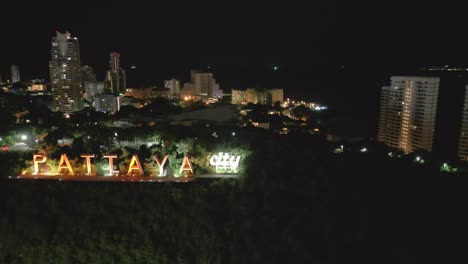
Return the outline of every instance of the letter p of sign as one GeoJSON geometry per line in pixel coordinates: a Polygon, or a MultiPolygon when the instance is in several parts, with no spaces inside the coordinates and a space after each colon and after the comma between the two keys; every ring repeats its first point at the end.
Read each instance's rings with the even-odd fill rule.
{"type": "Polygon", "coordinates": [[[38,174],[39,172],[39,163],[45,163],[47,161],[47,157],[45,155],[39,154],[34,154],[33,156],[34,170],[34,174],[38,174]]]}

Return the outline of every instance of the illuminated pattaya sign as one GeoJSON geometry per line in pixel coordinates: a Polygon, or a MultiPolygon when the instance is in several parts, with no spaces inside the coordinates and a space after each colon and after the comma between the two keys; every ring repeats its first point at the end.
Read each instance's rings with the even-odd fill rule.
{"type": "MultiPolygon", "coordinates": [[[[153,155],[152,157],[156,165],[157,171],[146,175],[138,156],[134,154],[128,163],[128,169],[125,174],[115,170],[115,162],[119,157],[115,154],[110,154],[106,155],[103,155],[103,159],[106,159],[108,163],[108,170],[104,176],[152,176],[155,174],[160,177],[171,176],[181,177],[179,176],[189,177],[193,176],[194,172],[192,163],[189,157],[185,156],[182,161],[182,163],[176,175],[168,175],[167,166],[169,162],[169,157],[168,155],[161,157],[157,155],[153,155]]],[[[62,154],[55,170],[53,168],[47,172],[41,171],[40,165],[45,165],[48,159],[46,155],[40,154],[33,154],[33,170],[32,175],[67,175],[71,176],[76,174],[74,169],[71,165],[69,158],[66,154],[62,154]]],[[[210,157],[210,165],[215,167],[217,173],[237,173],[241,156],[221,152],[210,157]]],[[[83,158],[83,166],[85,169],[85,176],[98,176],[96,171],[93,170],[93,161],[97,156],[93,154],[84,154],[80,156],[83,158]]]]}
{"type": "MultiPolygon", "coordinates": [[[[137,155],[133,155],[130,161],[126,175],[138,175],[143,176],[145,173],[141,163],[137,155]]],[[[63,174],[74,175],[75,173],[66,154],[62,154],[56,170],[56,174],[63,174]]],[[[191,176],[194,172],[192,163],[188,157],[184,157],[182,164],[179,170],[179,175],[191,176]]],[[[47,159],[46,155],[36,154],[33,157],[33,175],[42,174],[38,165],[46,163],[47,159]]],[[[96,156],[93,154],[84,154],[80,156],[84,159],[84,164],[86,167],[86,175],[91,176],[96,176],[96,172],[92,171],[92,160],[96,156]]],[[[108,155],[104,155],[103,158],[108,160],[109,170],[107,176],[119,175],[119,171],[114,171],[114,161],[119,157],[115,154],[108,155]]],[[[157,164],[159,169],[159,176],[165,176],[165,166],[168,160],[168,156],[165,156],[160,160],[157,155],[153,155],[153,158],[157,164]]]]}

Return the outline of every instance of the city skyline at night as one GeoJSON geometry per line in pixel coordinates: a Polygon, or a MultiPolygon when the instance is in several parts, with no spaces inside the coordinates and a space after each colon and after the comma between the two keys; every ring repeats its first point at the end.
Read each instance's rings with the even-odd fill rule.
{"type": "Polygon", "coordinates": [[[308,263],[335,264],[465,263],[464,234],[468,226],[465,219],[468,166],[468,34],[466,4],[439,0],[349,1],[195,1],[163,0],[150,2],[63,3],[7,1],[0,7],[0,248],[0,263],[58,263],[193,264],[308,263]]]}

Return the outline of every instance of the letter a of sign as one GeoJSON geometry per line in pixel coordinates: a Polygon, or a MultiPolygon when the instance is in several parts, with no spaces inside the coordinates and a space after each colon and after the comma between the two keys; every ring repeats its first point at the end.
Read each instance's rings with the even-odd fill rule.
{"type": "Polygon", "coordinates": [[[39,168],[38,164],[41,163],[45,163],[47,161],[47,157],[44,155],[38,154],[37,154],[33,155],[34,170],[34,174],[38,174],[39,172],[39,168]]]}
{"type": "Polygon", "coordinates": [[[182,175],[184,171],[189,171],[192,175],[193,173],[193,168],[191,163],[188,157],[184,157],[184,159],[182,165],[180,169],[179,174],[182,175]]]}
{"type": "Polygon", "coordinates": [[[58,168],[58,172],[59,174],[62,170],[63,169],[67,169],[70,174],[74,174],[73,170],[71,166],[68,158],[66,154],[62,154],[60,160],[58,168]]]}
{"type": "Polygon", "coordinates": [[[132,157],[128,171],[127,175],[128,174],[132,174],[133,169],[138,171],[138,174],[143,175],[143,170],[137,155],[134,154],[132,157]]]}

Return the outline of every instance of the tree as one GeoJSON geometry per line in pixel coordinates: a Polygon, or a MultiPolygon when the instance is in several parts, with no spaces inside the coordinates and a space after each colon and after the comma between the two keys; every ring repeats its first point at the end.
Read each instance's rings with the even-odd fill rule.
{"type": "Polygon", "coordinates": [[[293,108],[293,113],[295,116],[297,118],[303,121],[307,121],[308,119],[312,114],[312,113],[311,109],[303,105],[296,106],[298,107],[293,108]]]}

